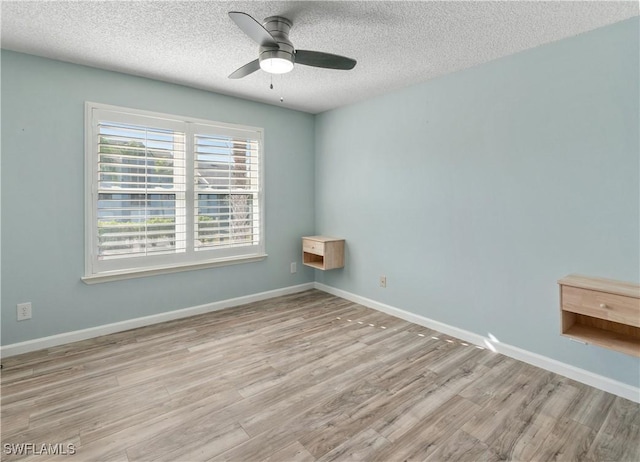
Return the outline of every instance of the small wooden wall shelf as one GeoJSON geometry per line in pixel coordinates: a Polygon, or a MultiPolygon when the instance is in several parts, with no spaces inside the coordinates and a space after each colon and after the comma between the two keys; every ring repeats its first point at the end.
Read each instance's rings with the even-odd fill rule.
{"type": "Polygon", "coordinates": [[[640,285],[626,282],[576,275],[570,275],[559,280],[562,323],[562,334],[580,341],[619,351],[633,356],[640,357],[640,285]]]}
{"type": "Polygon", "coordinates": [[[340,239],[323,236],[311,236],[302,238],[303,264],[321,270],[327,270],[344,267],[344,239],[340,239]]]}

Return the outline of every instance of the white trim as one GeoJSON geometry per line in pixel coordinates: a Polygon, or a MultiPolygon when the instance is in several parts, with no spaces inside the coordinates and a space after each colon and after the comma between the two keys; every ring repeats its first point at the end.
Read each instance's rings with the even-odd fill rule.
{"type": "Polygon", "coordinates": [[[263,133],[265,130],[261,127],[251,126],[215,121],[179,114],[173,114],[114,105],[90,101],[85,101],[85,107],[87,105],[100,110],[130,114],[135,110],[135,115],[157,119],[166,124],[181,124],[185,122],[210,126],[213,125],[220,127],[225,135],[234,134],[241,132],[245,132],[249,133],[258,132],[263,133]]]}
{"type": "Polygon", "coordinates": [[[0,347],[0,357],[4,358],[56,346],[128,330],[215,311],[281,296],[300,292],[314,288],[313,282],[258,293],[210,303],[123,321],[70,332],[63,333],[37,339],[7,345],[0,347]]]}
{"type": "Polygon", "coordinates": [[[640,404],[640,388],[555,360],[514,346],[502,343],[490,338],[427,318],[389,305],[320,283],[315,282],[313,286],[317,289],[362,305],[451,336],[482,347],[487,348],[510,357],[561,375],[585,384],[630,400],[640,404]]]}

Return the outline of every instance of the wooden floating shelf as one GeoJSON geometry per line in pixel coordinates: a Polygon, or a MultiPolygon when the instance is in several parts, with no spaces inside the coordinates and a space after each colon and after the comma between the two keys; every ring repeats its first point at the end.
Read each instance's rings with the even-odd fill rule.
{"type": "Polygon", "coordinates": [[[340,239],[323,236],[310,236],[302,238],[302,260],[304,265],[323,270],[335,269],[344,267],[344,239],[340,239]]]}
{"type": "Polygon", "coordinates": [[[562,325],[562,334],[578,341],[596,345],[634,356],[640,357],[640,285],[612,280],[575,275],[571,275],[559,280],[560,290],[562,325]]]}

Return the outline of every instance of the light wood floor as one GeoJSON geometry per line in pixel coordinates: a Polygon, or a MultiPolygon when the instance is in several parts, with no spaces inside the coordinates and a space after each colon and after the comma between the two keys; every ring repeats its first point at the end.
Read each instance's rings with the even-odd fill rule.
{"type": "Polygon", "coordinates": [[[6,454],[7,444],[20,443],[75,445],[75,456],[58,456],[57,460],[96,461],[324,461],[335,460],[402,461],[563,460],[640,461],[640,405],[604,392],[319,291],[310,291],[5,359],[1,382],[2,412],[2,460],[50,460],[50,456],[6,454]]]}

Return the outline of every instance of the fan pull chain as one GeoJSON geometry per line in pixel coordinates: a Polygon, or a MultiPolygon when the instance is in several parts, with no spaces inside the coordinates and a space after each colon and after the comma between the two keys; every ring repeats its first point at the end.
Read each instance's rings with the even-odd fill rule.
{"type": "MultiPolygon", "coordinates": [[[[273,74],[270,74],[270,89],[272,90],[274,89],[273,80],[273,74]]],[[[283,103],[284,101],[284,96],[281,92],[280,102],[283,103]]],[[[282,83],[282,76],[280,76],[280,83],[282,83]]],[[[282,88],[282,85],[281,86],[282,88]]]]}
{"type": "MultiPolygon", "coordinates": [[[[280,102],[283,103],[284,99],[284,97],[282,93],[281,91],[281,93],[280,102]]],[[[280,78],[280,83],[282,84],[282,80],[283,76],[281,73],[280,78]]],[[[283,84],[282,86],[281,84],[281,88],[283,88],[283,84]]]]}

